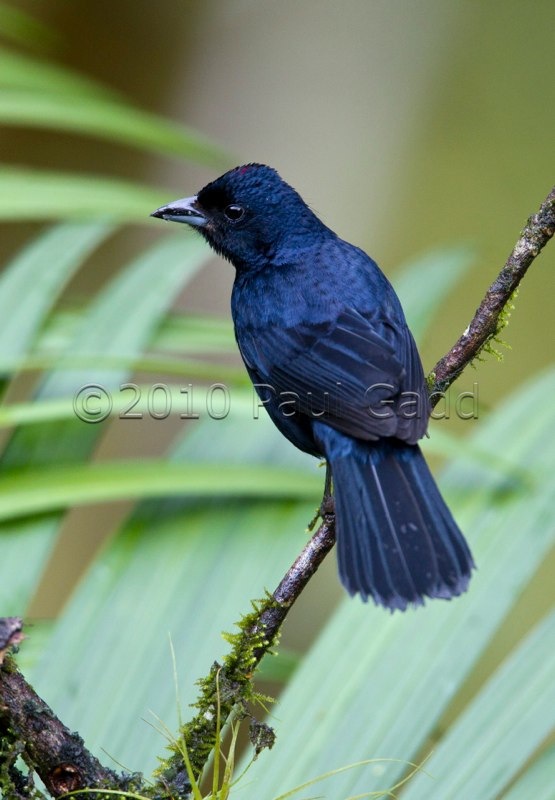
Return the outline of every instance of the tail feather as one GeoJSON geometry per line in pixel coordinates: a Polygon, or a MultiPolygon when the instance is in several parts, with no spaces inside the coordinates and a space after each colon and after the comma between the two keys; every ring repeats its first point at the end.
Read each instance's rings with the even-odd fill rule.
{"type": "Polygon", "coordinates": [[[466,590],[474,564],[468,545],[441,496],[419,447],[392,440],[368,443],[355,440],[334,431],[322,438],[331,468],[334,486],[339,572],[342,582],[351,594],[359,593],[365,601],[370,597],[378,604],[393,609],[406,609],[409,604],[423,604],[425,597],[451,599],[466,590]]]}

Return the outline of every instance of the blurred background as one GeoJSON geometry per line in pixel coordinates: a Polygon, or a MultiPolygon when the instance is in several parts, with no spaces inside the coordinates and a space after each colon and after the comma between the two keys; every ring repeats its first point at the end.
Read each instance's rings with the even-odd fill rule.
{"type": "MultiPolygon", "coordinates": [[[[418,345],[428,371],[465,329],[484,292],[505,261],[529,214],[534,213],[553,185],[555,110],[553,71],[555,7],[551,0],[466,3],[454,0],[345,0],[218,0],[118,1],[15,0],[0,4],[3,49],[28,55],[40,72],[41,64],[68,69],[95,83],[101,95],[195,130],[201,143],[188,154],[100,134],[78,122],[57,125],[56,116],[15,110],[8,95],[0,100],[0,159],[8,187],[13,170],[113,179],[142,190],[106,215],[126,223],[85,261],[56,298],[56,312],[84,307],[104,290],[125,262],[169,236],[169,228],[147,217],[157,205],[192,193],[234,164],[255,161],[272,164],[337,234],[368,251],[393,280],[408,263],[445,249],[464,253],[465,267],[454,290],[444,297],[418,345]]],[[[512,391],[553,363],[553,303],[555,248],[552,244],[533,265],[520,290],[509,325],[503,332],[502,361],[490,355],[459,379],[456,392],[479,390],[479,423],[487,422],[512,391]]],[[[64,607],[92,557],[128,515],[132,505],[121,499],[104,505],[80,503],[66,514],[22,608],[10,610],[38,619],[54,619],[64,607]]],[[[102,216],[102,207],[48,206],[48,186],[35,207],[32,192],[10,211],[10,196],[4,191],[0,262],[7,265],[54,221],[102,216]]],[[[94,460],[162,457],[184,425],[172,418],[145,421],[131,433],[127,421],[113,421],[95,444],[94,460]]],[[[173,312],[228,319],[233,268],[205,253],[204,265],[170,301],[173,312]]],[[[286,627],[285,645],[293,649],[305,648],[342,595],[330,558],[286,627]]],[[[539,579],[529,586],[500,640],[524,629],[552,603],[553,558],[544,562],[539,579]]],[[[452,417],[431,426],[463,440],[473,434],[477,421],[452,417]]],[[[37,386],[37,374],[25,372],[10,384],[7,399],[22,402],[37,386]]],[[[232,345],[210,358],[232,368],[240,365],[232,345]]],[[[133,381],[165,381],[162,364],[157,375],[135,369],[133,381]]],[[[165,266],[161,257],[152,272],[152,293],[165,266]]],[[[430,453],[435,468],[440,467],[441,451],[430,453]]],[[[501,657],[490,653],[492,665],[501,657]]]]}
{"type": "MultiPolygon", "coordinates": [[[[196,2],[161,0],[155,4],[122,0],[116,5],[100,0],[94,4],[50,0],[12,4],[33,12],[50,26],[52,37],[37,41],[37,50],[58,64],[70,66],[123,94],[143,109],[161,112],[202,132],[229,153],[229,164],[256,160],[274,165],[338,234],[369,251],[389,275],[402,261],[449,241],[473,244],[477,261],[454,300],[446,307],[422,350],[428,367],[467,323],[469,313],[509,252],[516,233],[550,188],[553,172],[553,113],[555,89],[549,75],[555,12],[549,0],[525,8],[516,0],[497,5],[425,0],[421,3],[351,0],[341,5],[327,0],[239,0],[196,2]]],[[[4,162],[152,180],[167,191],[168,199],[190,194],[218,174],[218,168],[193,166],[168,157],[148,157],[134,149],[64,133],[2,127],[0,143],[4,162]]],[[[541,261],[527,278],[508,336],[513,350],[505,366],[490,365],[480,376],[484,404],[550,358],[547,332],[552,274],[541,261]]],[[[226,316],[233,271],[220,264],[206,269],[189,292],[190,302],[226,316]]],[[[101,266],[80,276],[83,289],[107,277],[101,266]]],[[[14,225],[18,242],[25,233],[14,225]]],[[[11,246],[5,230],[3,249],[11,246]]]]}

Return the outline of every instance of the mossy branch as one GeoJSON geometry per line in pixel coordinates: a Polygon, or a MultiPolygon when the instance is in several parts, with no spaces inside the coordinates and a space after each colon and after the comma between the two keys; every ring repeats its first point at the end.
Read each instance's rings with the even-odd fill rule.
{"type": "MultiPolygon", "coordinates": [[[[163,798],[183,798],[179,791],[188,777],[181,751],[185,745],[195,778],[201,774],[213,749],[218,731],[216,709],[219,703],[220,716],[223,722],[234,712],[242,716],[248,715],[247,705],[268,700],[254,692],[253,679],[256,668],[264,656],[277,642],[281,626],[288,612],[333,545],[335,538],[333,515],[324,507],[322,524],[290,568],[274,592],[262,600],[253,603],[253,611],[240,621],[237,633],[226,636],[232,648],[222,665],[214,664],[206,677],[199,681],[200,696],[196,703],[197,712],[194,718],[182,728],[179,740],[172,745],[172,755],[163,762],[157,773],[158,792],[166,791],[163,798]]],[[[251,718],[250,736],[256,755],[264,748],[273,746],[274,734],[270,727],[251,718]]]]}

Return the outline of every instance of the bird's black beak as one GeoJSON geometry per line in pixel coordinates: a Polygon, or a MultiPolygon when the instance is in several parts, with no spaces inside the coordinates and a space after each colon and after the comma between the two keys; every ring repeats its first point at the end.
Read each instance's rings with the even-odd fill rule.
{"type": "Polygon", "coordinates": [[[157,209],[150,216],[174,222],[186,223],[195,227],[203,227],[207,222],[206,216],[197,203],[197,196],[187,198],[179,199],[157,209]]]}

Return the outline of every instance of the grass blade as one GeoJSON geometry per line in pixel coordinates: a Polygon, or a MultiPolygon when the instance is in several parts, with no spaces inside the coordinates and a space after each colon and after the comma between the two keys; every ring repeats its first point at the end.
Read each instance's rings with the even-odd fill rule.
{"type": "Polygon", "coordinates": [[[184,126],[177,125],[155,115],[134,108],[129,105],[106,97],[91,95],[84,97],[67,93],[29,91],[25,89],[0,89],[0,122],[7,125],[44,128],[81,134],[109,140],[167,156],[172,155],[190,159],[196,162],[222,168],[229,166],[230,158],[218,147],[203,136],[184,126]]]}
{"type": "Polygon", "coordinates": [[[0,276],[0,351],[4,357],[14,358],[14,362],[28,350],[39,329],[68,281],[89,255],[113,230],[113,226],[103,222],[90,223],[69,223],[50,229],[22,251],[6,268],[0,276]]]}
{"type": "MultiPolygon", "coordinates": [[[[555,613],[552,613],[533,630],[512,655],[492,677],[436,749],[426,766],[427,775],[418,775],[412,780],[403,796],[404,800],[465,800],[476,796],[483,800],[495,800],[541,743],[555,728],[555,613]]],[[[521,797],[537,797],[533,794],[521,797]]]]}
{"type": "Polygon", "coordinates": [[[86,175],[81,175],[0,165],[0,219],[7,221],[24,221],[69,219],[90,221],[95,218],[111,219],[129,222],[150,223],[149,213],[168,199],[167,192],[127,181],[86,175]]]}
{"type": "Polygon", "coordinates": [[[115,500],[170,496],[248,496],[253,497],[307,499],[317,503],[321,492],[321,479],[319,475],[267,467],[263,469],[252,467],[239,468],[234,465],[218,464],[217,479],[213,465],[178,465],[156,460],[137,462],[109,462],[73,465],[66,467],[53,467],[48,470],[27,470],[15,473],[5,472],[2,478],[2,493],[0,497],[0,520],[57,510],[74,505],[115,500]]]}

